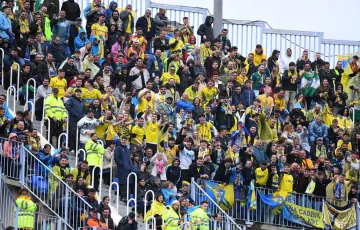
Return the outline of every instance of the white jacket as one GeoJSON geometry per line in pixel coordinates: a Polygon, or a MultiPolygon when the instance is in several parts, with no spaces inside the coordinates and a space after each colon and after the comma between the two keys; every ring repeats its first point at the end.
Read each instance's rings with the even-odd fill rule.
{"type": "Polygon", "coordinates": [[[294,62],[296,65],[296,61],[294,57],[292,56],[290,56],[290,57],[285,54],[284,57],[283,55],[279,61],[280,71],[282,74],[284,71],[289,69],[289,64],[290,62],[294,62]]]}
{"type": "MultiPolygon", "coordinates": [[[[133,86],[138,90],[143,89],[142,79],[140,74],[132,83],[132,87],[133,86]]],[[[136,67],[133,67],[130,71],[129,75],[132,76],[138,74],[140,71],[140,69],[136,67]]],[[[150,76],[149,72],[145,69],[143,71],[144,81],[145,85],[148,80],[149,80],[150,76]]]]}
{"type": "MultiPolygon", "coordinates": [[[[156,163],[157,157],[159,153],[158,151],[151,159],[150,164],[151,162],[152,168],[151,175],[155,177],[157,176],[156,169],[156,163]]],[[[163,161],[164,161],[164,173],[160,175],[160,179],[163,180],[167,180],[166,175],[167,158],[166,157],[164,153],[165,152],[161,152],[163,161]]]]}

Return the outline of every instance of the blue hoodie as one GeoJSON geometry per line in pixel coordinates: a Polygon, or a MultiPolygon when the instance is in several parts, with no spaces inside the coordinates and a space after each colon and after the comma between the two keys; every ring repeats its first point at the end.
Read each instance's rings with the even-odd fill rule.
{"type": "Polygon", "coordinates": [[[106,20],[109,20],[111,18],[112,14],[114,11],[113,12],[112,7],[115,3],[116,4],[118,3],[115,1],[111,1],[113,2],[110,2],[108,10],[107,8],[105,12],[106,20]]]}
{"type": "Polygon", "coordinates": [[[99,42],[97,45],[94,45],[94,41],[99,39],[96,38],[96,36],[90,36],[90,42],[92,43],[92,47],[91,54],[95,55],[99,53],[99,48],[100,50],[99,46],[99,42]]]}
{"type": "Polygon", "coordinates": [[[86,32],[82,27],[79,32],[77,37],[75,38],[74,43],[75,50],[78,50],[86,45],[89,41],[87,37],[86,32]],[[85,35],[83,39],[80,38],[80,34],[82,33],[86,34],[85,35]]]}
{"type": "Polygon", "coordinates": [[[65,40],[69,38],[70,25],[67,20],[63,19],[60,20],[59,19],[55,25],[54,25],[52,30],[53,36],[53,37],[58,36],[60,37],[61,41],[61,42],[65,42],[65,40]]]}
{"type": "Polygon", "coordinates": [[[2,37],[4,39],[9,39],[9,37],[8,33],[11,29],[11,26],[8,19],[7,20],[7,16],[4,14],[6,13],[0,12],[0,37],[2,37]]]}

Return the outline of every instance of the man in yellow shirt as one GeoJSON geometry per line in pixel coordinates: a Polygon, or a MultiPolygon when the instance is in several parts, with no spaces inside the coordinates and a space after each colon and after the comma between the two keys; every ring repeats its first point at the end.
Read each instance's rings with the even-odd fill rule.
{"type": "Polygon", "coordinates": [[[274,102],[272,97],[270,96],[271,90],[271,88],[265,88],[264,90],[264,94],[263,94],[259,96],[258,97],[259,101],[260,99],[260,103],[261,107],[266,108],[272,109],[273,105],[274,107],[274,102]]]}
{"type": "Polygon", "coordinates": [[[146,111],[148,107],[150,107],[151,112],[155,111],[155,101],[152,97],[151,90],[146,90],[148,91],[141,91],[138,95],[139,105],[138,103],[137,113],[144,112],[146,111]]]}
{"type": "Polygon", "coordinates": [[[51,78],[49,86],[53,89],[56,88],[59,90],[58,96],[60,97],[58,98],[63,98],[65,96],[65,92],[67,87],[67,82],[65,78],[65,71],[61,69],[58,70],[58,75],[55,77],[51,78]]]}
{"type": "Polygon", "coordinates": [[[84,82],[84,88],[82,88],[82,100],[84,101],[84,105],[86,109],[95,99],[102,100],[102,96],[101,92],[97,89],[93,88],[93,85],[91,80],[90,79],[86,79],[84,82]]]}
{"type": "Polygon", "coordinates": [[[213,87],[215,83],[214,80],[210,79],[208,81],[207,87],[203,89],[202,90],[200,94],[204,104],[206,105],[211,99],[215,99],[218,94],[219,94],[219,90],[217,88],[213,87]]]}
{"type": "Polygon", "coordinates": [[[201,43],[200,50],[200,54],[201,64],[204,65],[205,60],[207,57],[211,57],[212,55],[212,51],[210,45],[211,47],[211,41],[207,39],[206,39],[202,45],[201,43]]]}
{"type": "Polygon", "coordinates": [[[180,38],[180,34],[179,30],[175,30],[174,33],[174,37],[169,40],[170,50],[171,53],[175,52],[173,51],[177,51],[181,54],[182,54],[182,50],[183,50],[185,46],[183,42],[180,38]]]}
{"type": "Polygon", "coordinates": [[[132,12],[132,7],[129,3],[126,7],[126,9],[120,12],[120,18],[123,22],[123,26],[124,26],[126,40],[133,33],[134,27],[134,18],[132,12]]]}
{"type": "Polygon", "coordinates": [[[266,186],[269,175],[269,172],[267,167],[267,163],[268,162],[264,161],[261,163],[261,167],[257,168],[255,171],[255,176],[256,180],[255,183],[256,187],[264,187],[266,186]]]}
{"type": "Polygon", "coordinates": [[[106,40],[107,42],[108,36],[108,29],[106,25],[105,24],[105,16],[104,14],[100,14],[99,16],[98,23],[93,24],[91,27],[91,36],[95,36],[98,40],[100,42],[98,48],[99,46],[99,52],[100,58],[104,58],[104,52],[105,54],[104,48],[106,40]]]}
{"type": "Polygon", "coordinates": [[[164,72],[160,79],[160,80],[162,83],[162,85],[166,85],[171,78],[174,79],[176,84],[180,84],[180,80],[179,76],[175,73],[176,69],[177,68],[173,65],[171,65],[170,68],[170,72],[164,72]]]}
{"type": "Polygon", "coordinates": [[[26,11],[25,10],[21,10],[20,16],[18,20],[18,23],[20,27],[20,33],[26,38],[30,31],[29,28],[29,22],[26,15],[27,15],[26,11]]]}
{"type": "Polygon", "coordinates": [[[212,136],[211,131],[213,131],[215,136],[217,135],[217,131],[215,127],[210,122],[206,122],[206,118],[204,114],[201,114],[199,118],[200,123],[196,126],[196,131],[197,129],[200,139],[201,140],[205,140],[209,143],[211,142],[212,136]]]}
{"type": "MultiPolygon", "coordinates": [[[[151,148],[153,153],[155,154],[157,151],[157,146],[159,143],[159,136],[161,125],[158,121],[157,113],[152,113],[151,116],[151,122],[149,119],[146,123],[146,134],[145,134],[147,138],[146,139],[146,147],[150,147],[151,148]]],[[[150,113],[150,109],[145,112],[145,118],[147,118],[150,113]]],[[[160,122],[163,123],[163,122],[164,121],[160,122]]]]}
{"type": "MultiPolygon", "coordinates": [[[[145,146],[146,144],[146,137],[145,133],[146,133],[144,125],[144,118],[140,116],[139,115],[141,114],[138,114],[138,116],[137,125],[134,126],[131,131],[131,137],[130,152],[133,152],[139,150],[145,146]]],[[[142,159],[142,156],[140,156],[140,159],[142,159]]],[[[142,152],[141,150],[140,152],[142,152]]]]}

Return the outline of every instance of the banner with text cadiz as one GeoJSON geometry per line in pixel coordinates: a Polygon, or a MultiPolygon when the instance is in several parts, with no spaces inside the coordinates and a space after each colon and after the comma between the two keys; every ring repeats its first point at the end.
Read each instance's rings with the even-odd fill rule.
{"type": "Polygon", "coordinates": [[[325,227],[326,230],[355,230],[357,227],[356,210],[356,206],[353,202],[347,206],[343,207],[338,207],[326,201],[324,206],[323,219],[325,227]]]}
{"type": "Polygon", "coordinates": [[[292,222],[308,227],[315,227],[320,229],[324,229],[324,225],[322,219],[322,213],[319,211],[312,209],[293,204],[289,202],[285,202],[283,206],[283,214],[284,218],[292,222]]]}

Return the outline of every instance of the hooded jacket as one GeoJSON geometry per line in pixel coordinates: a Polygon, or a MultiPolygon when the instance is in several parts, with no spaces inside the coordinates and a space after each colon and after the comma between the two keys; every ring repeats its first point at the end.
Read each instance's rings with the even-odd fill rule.
{"type": "Polygon", "coordinates": [[[206,38],[207,39],[208,39],[212,42],[214,39],[214,33],[212,25],[212,21],[210,24],[210,20],[211,18],[213,22],[214,21],[214,17],[210,16],[207,16],[204,24],[201,24],[198,29],[197,32],[198,35],[201,36],[201,43],[205,43],[204,42],[205,39],[203,37],[205,34],[206,38]]]}
{"type": "Polygon", "coordinates": [[[77,17],[80,17],[80,13],[81,11],[78,3],[74,2],[74,0],[67,0],[69,1],[64,1],[61,8],[61,11],[65,11],[66,13],[66,20],[73,21],[75,21],[77,17]]]}
{"type": "Polygon", "coordinates": [[[266,61],[267,59],[267,58],[263,48],[262,49],[260,54],[255,53],[257,52],[255,51],[253,52],[254,58],[253,57],[253,62],[255,66],[259,66],[261,64],[261,60],[265,59],[266,61]]]}
{"type": "Polygon", "coordinates": [[[4,39],[9,39],[8,31],[11,31],[11,25],[8,19],[7,18],[6,14],[2,12],[0,12],[0,37],[2,37],[4,39]]]}
{"type": "Polygon", "coordinates": [[[85,113],[84,102],[80,101],[82,100],[78,98],[74,95],[66,102],[65,106],[69,114],[69,121],[71,125],[75,125],[76,126],[78,121],[82,118],[84,117],[85,113]]]}
{"type": "Polygon", "coordinates": [[[78,50],[86,45],[89,41],[87,37],[86,31],[85,30],[81,28],[79,32],[77,37],[75,38],[74,42],[75,50],[78,50]],[[85,34],[84,38],[82,38],[79,36],[83,33],[85,34]]]}
{"type": "Polygon", "coordinates": [[[112,9],[113,5],[118,3],[115,1],[111,1],[109,5],[109,6],[108,10],[107,8],[105,12],[106,20],[110,19],[110,18],[112,15],[114,11],[112,9]]]}
{"type": "Polygon", "coordinates": [[[181,175],[180,160],[177,156],[173,161],[171,166],[168,166],[166,170],[166,177],[168,181],[173,182],[173,183],[175,186],[179,183],[181,175]],[[180,161],[179,162],[178,166],[174,166],[174,162],[176,161],[180,161]]]}

